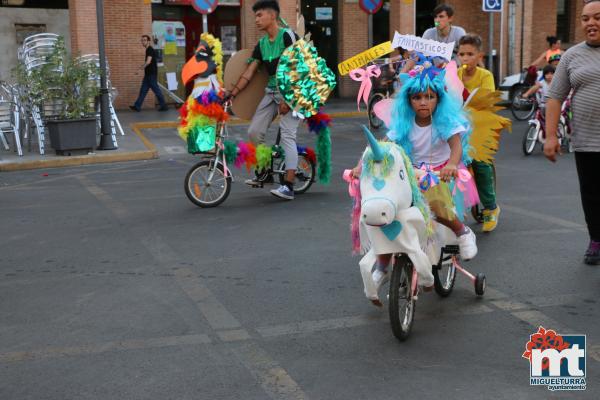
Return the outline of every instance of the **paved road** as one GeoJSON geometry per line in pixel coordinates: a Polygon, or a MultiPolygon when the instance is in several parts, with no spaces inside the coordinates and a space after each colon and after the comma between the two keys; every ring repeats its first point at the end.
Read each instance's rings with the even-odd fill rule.
{"type": "MultiPolygon", "coordinates": [[[[317,185],[291,203],[280,202],[265,190],[245,188],[240,173],[228,200],[216,209],[198,209],[184,197],[182,179],[194,159],[181,151],[181,143],[170,129],[145,132],[161,150],[162,158],[155,161],[0,174],[0,399],[396,399],[400,398],[497,399],[600,398],[600,314],[597,295],[600,282],[600,269],[581,263],[587,242],[572,155],[563,157],[557,165],[547,164],[539,150],[530,157],[521,156],[520,143],[523,125],[516,125],[513,133],[504,136],[497,169],[502,214],[499,229],[491,235],[478,234],[479,256],[468,264],[470,270],[487,274],[489,287],[484,299],[475,298],[472,287],[460,276],[454,294],[443,300],[434,294],[420,296],[413,335],[401,344],[391,334],[386,311],[375,308],[364,298],[356,258],[350,255],[349,222],[350,202],[344,182],[335,178],[330,186],[317,185]],[[587,390],[582,393],[551,393],[543,387],[529,387],[529,363],[521,357],[526,342],[539,325],[565,333],[587,334],[587,390]]],[[[334,129],[334,176],[354,164],[365,143],[359,129],[360,119],[337,120],[334,129]]],[[[310,144],[314,140],[304,132],[302,141],[310,144]]],[[[240,126],[231,135],[243,132],[240,126]]]]}

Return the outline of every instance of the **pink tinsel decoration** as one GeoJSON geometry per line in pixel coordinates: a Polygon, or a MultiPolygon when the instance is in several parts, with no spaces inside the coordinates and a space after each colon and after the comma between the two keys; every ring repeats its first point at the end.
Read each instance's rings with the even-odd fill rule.
{"type": "Polygon", "coordinates": [[[247,159],[249,155],[249,151],[248,147],[245,142],[240,141],[237,145],[238,149],[237,157],[236,158],[234,164],[236,168],[241,168],[242,165],[245,164],[247,159]]]}

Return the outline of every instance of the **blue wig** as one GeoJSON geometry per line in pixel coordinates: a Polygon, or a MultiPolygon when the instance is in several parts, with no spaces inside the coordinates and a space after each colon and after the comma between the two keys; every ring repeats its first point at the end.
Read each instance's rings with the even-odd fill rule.
{"type": "Polygon", "coordinates": [[[410,134],[416,115],[411,105],[410,98],[415,94],[426,92],[428,88],[437,94],[438,99],[437,106],[433,112],[432,119],[432,144],[440,140],[447,141],[451,136],[453,131],[460,126],[464,127],[467,131],[460,136],[463,149],[462,160],[465,165],[469,164],[471,160],[469,156],[469,139],[471,132],[471,125],[462,107],[462,103],[456,101],[448,93],[445,88],[445,72],[429,67],[417,75],[411,78],[407,73],[401,75],[402,86],[394,102],[392,110],[392,121],[388,137],[402,147],[410,158],[414,161],[412,157],[412,144],[410,140],[410,134]]]}

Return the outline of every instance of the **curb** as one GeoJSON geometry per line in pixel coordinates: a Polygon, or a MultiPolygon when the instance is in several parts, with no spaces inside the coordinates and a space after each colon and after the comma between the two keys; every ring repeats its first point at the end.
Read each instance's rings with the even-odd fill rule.
{"type": "Polygon", "coordinates": [[[159,158],[158,152],[154,144],[143,135],[141,131],[144,127],[138,126],[144,124],[131,124],[132,129],[148,150],[118,153],[102,155],[97,154],[91,155],[73,156],[61,158],[42,160],[38,160],[0,164],[0,172],[7,172],[47,168],[51,168],[97,164],[120,162],[127,161],[137,161],[155,159],[159,158]]]}
{"type": "MultiPolygon", "coordinates": [[[[143,143],[147,150],[101,155],[102,153],[91,155],[74,156],[52,159],[17,162],[0,163],[0,172],[10,172],[14,171],[64,167],[131,161],[137,161],[154,159],[158,159],[159,155],[155,145],[141,132],[144,129],[178,128],[178,121],[165,121],[163,122],[141,122],[129,124],[133,131],[143,143]]],[[[333,118],[343,118],[366,117],[367,113],[363,111],[353,111],[349,112],[336,112],[328,114],[333,118]]],[[[237,118],[231,118],[228,123],[230,126],[241,125],[246,125],[251,122],[237,118]]]]}

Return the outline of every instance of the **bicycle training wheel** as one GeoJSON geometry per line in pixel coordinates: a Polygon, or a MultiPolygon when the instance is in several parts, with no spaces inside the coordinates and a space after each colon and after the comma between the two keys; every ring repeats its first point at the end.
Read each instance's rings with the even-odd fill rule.
{"type": "MultiPolygon", "coordinates": [[[[298,166],[296,172],[296,180],[294,186],[294,194],[301,194],[307,191],[310,187],[315,179],[316,171],[316,167],[314,163],[304,154],[298,154],[298,166]]],[[[285,171],[285,164],[282,159],[279,169],[285,171]]],[[[285,179],[285,174],[280,174],[280,183],[283,184],[285,179]]]]}
{"type": "Polygon", "coordinates": [[[536,105],[535,101],[528,99],[524,99],[520,96],[528,90],[528,87],[522,86],[514,90],[513,96],[510,109],[515,119],[522,121],[530,119],[533,115],[536,109],[536,105]]]}
{"type": "Polygon", "coordinates": [[[434,283],[435,291],[442,297],[447,297],[452,291],[455,283],[456,275],[456,268],[453,263],[452,255],[445,255],[442,253],[439,264],[433,268],[434,283]]]}
{"type": "Polygon", "coordinates": [[[184,184],[185,192],[189,200],[196,205],[204,208],[215,207],[222,203],[229,195],[231,188],[231,177],[225,175],[222,164],[215,164],[215,160],[203,160],[193,166],[186,175],[184,184]]]}
{"type": "Polygon", "coordinates": [[[413,324],[416,304],[412,291],[412,277],[413,265],[408,257],[404,254],[394,258],[394,264],[391,277],[389,291],[389,314],[392,330],[395,337],[401,341],[407,340],[413,324]]]}
{"type": "Polygon", "coordinates": [[[537,142],[538,132],[538,127],[534,124],[530,124],[523,138],[522,143],[522,150],[525,155],[531,155],[534,150],[537,142]]]}
{"type": "Polygon", "coordinates": [[[368,106],[367,110],[368,114],[370,128],[376,130],[382,127],[384,123],[379,117],[375,114],[374,109],[375,104],[386,98],[380,93],[374,93],[368,101],[368,106]]]}

